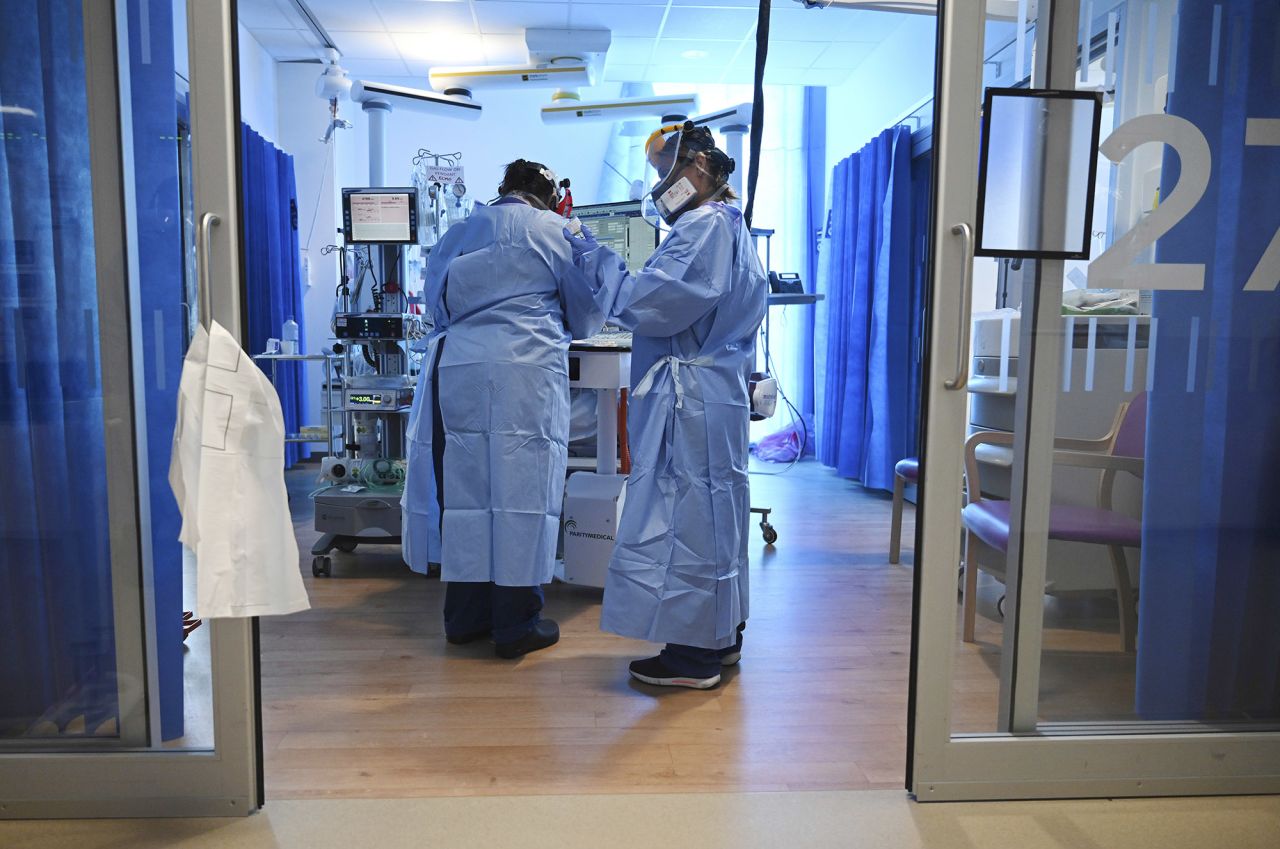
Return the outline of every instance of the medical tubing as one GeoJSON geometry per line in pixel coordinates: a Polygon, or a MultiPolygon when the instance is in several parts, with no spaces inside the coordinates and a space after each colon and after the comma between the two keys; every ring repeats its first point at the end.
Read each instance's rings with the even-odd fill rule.
{"type": "Polygon", "coordinates": [[[366,268],[373,280],[373,285],[370,291],[374,312],[382,312],[383,298],[381,284],[374,269],[374,264],[372,258],[372,246],[366,246],[366,268]]]}
{"type": "MultiPolygon", "coordinates": [[[[332,136],[324,143],[327,149],[324,169],[317,193],[313,214],[307,237],[301,248],[304,251],[308,251],[314,231],[323,194],[323,190],[327,180],[334,147],[332,136]]],[[[332,113],[331,120],[336,118],[336,105],[330,108],[332,113]]],[[[322,250],[322,254],[328,251],[322,250]]]]}
{"type": "MultiPolygon", "coordinates": [[[[798,424],[801,430],[801,440],[800,449],[795,458],[783,469],[771,472],[763,471],[749,471],[750,475],[775,476],[783,474],[793,469],[803,458],[808,446],[808,438],[807,425],[798,409],[789,398],[783,389],[781,381],[778,381],[778,393],[792,414],[792,427],[798,424]]],[[[765,366],[768,374],[775,374],[776,370],[771,351],[766,356],[765,366]]],[[[763,336],[763,326],[759,332],[763,336]]]]}
{"type": "Polygon", "coordinates": [[[764,115],[764,96],[763,81],[768,49],[771,0],[760,0],[756,36],[756,50],[754,74],[753,109],[750,131],[750,146],[749,167],[747,181],[747,195],[744,218],[748,231],[752,225],[761,150],[764,115]]]}

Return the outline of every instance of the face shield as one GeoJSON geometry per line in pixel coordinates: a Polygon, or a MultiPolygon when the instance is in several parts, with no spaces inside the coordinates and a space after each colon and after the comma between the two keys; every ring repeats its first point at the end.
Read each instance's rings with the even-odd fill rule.
{"type": "Polygon", "coordinates": [[[655,214],[668,224],[672,224],[680,212],[689,206],[697,194],[697,189],[686,173],[696,155],[689,144],[686,129],[692,130],[692,123],[664,126],[653,133],[646,143],[645,151],[647,162],[656,171],[656,179],[648,194],[648,200],[655,214]]]}
{"type": "Polygon", "coordinates": [[[646,199],[646,206],[651,218],[659,217],[670,226],[683,211],[719,196],[727,189],[727,178],[734,168],[734,162],[717,149],[710,130],[687,121],[682,124],[674,124],[663,127],[653,133],[646,142],[645,151],[648,164],[655,170],[657,177],[646,199]],[[691,177],[694,169],[708,176],[716,188],[699,196],[699,189],[691,177]],[[714,156],[716,174],[707,169],[706,161],[714,156]],[[700,160],[699,154],[706,154],[700,160]]]}

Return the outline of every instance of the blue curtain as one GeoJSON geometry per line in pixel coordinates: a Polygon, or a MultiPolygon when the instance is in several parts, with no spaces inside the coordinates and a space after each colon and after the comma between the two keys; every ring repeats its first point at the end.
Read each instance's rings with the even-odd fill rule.
{"type": "MultiPolygon", "coordinates": [[[[1280,5],[1273,0],[1229,0],[1223,2],[1220,74],[1211,73],[1215,4],[1182,2],[1178,14],[1176,75],[1170,90],[1167,112],[1193,122],[1210,142],[1213,170],[1208,190],[1193,210],[1156,246],[1159,263],[1207,263],[1204,291],[1154,293],[1153,308],[1158,334],[1154,384],[1150,397],[1140,578],[1137,709],[1150,719],[1275,719],[1280,713],[1280,523],[1280,296],[1276,291],[1244,291],[1244,285],[1280,223],[1280,148],[1245,144],[1246,119],[1280,119],[1280,86],[1274,36],[1280,26],[1280,5]]],[[[1178,185],[1178,156],[1166,151],[1161,182],[1166,189],[1178,185]]]]}
{"type": "Polygon", "coordinates": [[[928,169],[912,169],[910,129],[894,126],[835,167],[832,184],[831,225],[825,289],[828,295],[826,339],[825,410],[818,436],[819,459],[845,477],[857,479],[869,488],[892,489],[895,462],[915,452],[919,402],[916,354],[920,329],[923,275],[916,266],[923,261],[915,252],[920,243],[919,194],[928,190],[928,169]]]}
{"type": "Polygon", "coordinates": [[[132,0],[127,4],[129,19],[129,100],[131,108],[136,218],[131,223],[138,245],[138,301],[142,371],[136,387],[144,399],[147,468],[144,494],[149,508],[156,648],[162,740],[175,739],[184,735],[183,564],[178,535],[182,521],[167,479],[172,436],[176,421],[177,389],[186,347],[186,324],[182,221],[177,140],[179,108],[176,92],[172,5],[168,0],[132,0]]]}
{"type": "Polygon", "coordinates": [[[67,734],[80,717],[88,734],[117,716],[106,498],[104,428],[99,361],[98,318],[81,5],[77,0],[5,0],[0,38],[0,206],[0,442],[5,448],[6,480],[0,494],[0,737],[26,733],[67,734]]]}
{"type": "MultiPolygon", "coordinates": [[[[265,351],[268,338],[280,338],[284,322],[291,318],[299,324],[301,350],[306,351],[299,247],[297,203],[293,157],[281,151],[246,124],[242,128],[243,231],[248,319],[247,347],[253,353],[265,351]]],[[[305,382],[302,363],[278,363],[277,381],[286,431],[295,434],[306,419],[305,382]]],[[[309,449],[300,444],[287,444],[285,455],[286,467],[309,456],[309,449]]],[[[270,375],[270,363],[263,363],[264,370],[270,375]]]]}

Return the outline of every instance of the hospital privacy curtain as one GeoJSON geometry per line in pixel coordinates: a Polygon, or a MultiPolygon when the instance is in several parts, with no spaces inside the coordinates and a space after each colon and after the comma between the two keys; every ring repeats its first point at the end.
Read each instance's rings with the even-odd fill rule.
{"type": "Polygon", "coordinates": [[[855,154],[839,162],[833,172],[829,227],[821,243],[819,290],[825,294],[815,335],[818,457],[822,463],[870,488],[892,489],[895,462],[917,451],[920,377],[918,355],[924,308],[924,270],[930,178],[929,155],[912,160],[911,130],[900,126],[888,129],[855,154]]]}
{"type": "Polygon", "coordinates": [[[5,446],[7,481],[0,498],[0,737],[111,733],[117,710],[114,630],[108,526],[97,282],[95,262],[82,14],[78,3],[32,1],[5,4],[6,20],[0,34],[0,210],[0,438],[5,446]]]}
{"type": "MultiPolygon", "coordinates": [[[[1280,74],[1274,34],[1280,29],[1280,5],[1273,0],[1237,0],[1224,6],[1235,37],[1222,40],[1222,81],[1207,70],[1219,61],[1217,44],[1204,35],[1216,31],[1222,5],[1183,3],[1174,21],[1177,57],[1169,87],[1168,112],[1202,131],[1210,149],[1211,178],[1203,197],[1156,246],[1156,262],[1207,263],[1202,290],[1154,292],[1151,351],[1155,362],[1147,431],[1138,623],[1137,710],[1145,720],[1274,720],[1280,713],[1280,495],[1280,298],[1276,290],[1247,291],[1243,283],[1272,243],[1280,217],[1280,151],[1266,144],[1244,144],[1250,121],[1280,120],[1280,74]]],[[[1182,164],[1176,152],[1166,147],[1160,185],[1177,187],[1182,164]]]]}
{"type": "MultiPolygon", "coordinates": [[[[245,123],[242,127],[242,156],[244,256],[248,322],[247,347],[252,354],[264,351],[269,338],[280,338],[283,323],[291,318],[298,323],[300,335],[304,333],[303,297],[299,248],[297,201],[293,157],[277,148],[245,123]]],[[[277,384],[287,433],[297,433],[302,425],[306,407],[303,363],[278,363],[277,384]]],[[[288,467],[309,456],[309,450],[301,443],[286,444],[285,461],[288,467]]],[[[307,351],[304,335],[299,336],[300,351],[307,351]]],[[[263,367],[271,375],[269,363],[263,367]]]]}

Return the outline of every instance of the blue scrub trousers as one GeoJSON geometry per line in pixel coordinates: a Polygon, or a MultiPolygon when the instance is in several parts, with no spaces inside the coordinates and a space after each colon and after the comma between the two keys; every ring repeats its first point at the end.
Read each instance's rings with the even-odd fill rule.
{"type": "Polygon", "coordinates": [[[677,644],[667,644],[659,656],[662,663],[669,669],[678,675],[694,678],[710,678],[721,673],[721,658],[735,652],[742,652],[744,625],[739,627],[736,646],[718,650],[677,644]]]}
{"type": "MultiPolygon", "coordinates": [[[[500,587],[491,582],[447,582],[444,611],[446,637],[462,637],[491,630],[495,643],[502,644],[515,642],[530,633],[539,621],[544,599],[542,587],[500,587]]],[[[444,346],[443,340],[438,349],[432,375],[433,419],[433,466],[443,534],[444,496],[443,490],[444,470],[445,431],[439,400],[439,362],[444,346]]]]}
{"type": "Polygon", "coordinates": [[[544,599],[542,587],[512,587],[498,586],[490,582],[448,582],[446,589],[444,612],[446,636],[455,637],[479,633],[492,629],[493,639],[498,644],[512,643],[529,634],[539,621],[544,599]]]}

